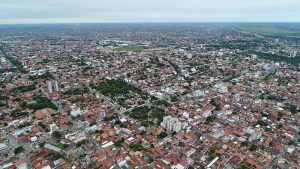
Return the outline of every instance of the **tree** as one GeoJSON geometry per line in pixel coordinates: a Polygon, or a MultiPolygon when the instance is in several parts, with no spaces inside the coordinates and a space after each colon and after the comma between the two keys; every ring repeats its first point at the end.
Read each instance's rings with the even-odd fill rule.
{"type": "Polygon", "coordinates": [[[290,110],[292,114],[296,114],[297,112],[297,106],[293,105],[290,105],[290,110]]]}
{"type": "Polygon", "coordinates": [[[205,124],[208,124],[212,122],[215,118],[214,116],[208,116],[206,119],[205,124]]]}
{"type": "Polygon", "coordinates": [[[171,102],[177,102],[179,100],[176,96],[172,96],[171,98],[171,102]]]}
{"type": "Polygon", "coordinates": [[[256,125],[258,125],[263,126],[267,124],[262,120],[258,120],[256,123],[256,125]]]}
{"type": "Polygon", "coordinates": [[[158,136],[158,138],[162,139],[168,136],[169,135],[165,132],[161,132],[158,136]]]}
{"type": "Polygon", "coordinates": [[[124,144],[125,139],[123,138],[119,140],[114,143],[115,146],[121,146],[122,144],[123,142],[124,144]]]}
{"type": "Polygon", "coordinates": [[[283,113],[281,112],[279,112],[277,113],[280,118],[283,117],[283,113]]]}
{"type": "Polygon", "coordinates": [[[154,160],[154,159],[150,157],[149,159],[148,157],[148,163],[152,163],[154,160]]]}
{"type": "Polygon", "coordinates": [[[129,148],[133,150],[134,151],[146,151],[148,150],[144,148],[141,144],[142,143],[136,143],[138,144],[131,143],[133,144],[129,144],[129,148]]]}
{"type": "Polygon", "coordinates": [[[249,141],[244,141],[240,143],[242,144],[240,145],[244,146],[248,146],[249,145],[249,141]]]}
{"type": "Polygon", "coordinates": [[[76,143],[76,147],[78,148],[87,143],[86,139],[85,141],[84,139],[83,141],[76,143]]]}
{"type": "Polygon", "coordinates": [[[42,141],[39,145],[39,147],[44,147],[45,143],[46,144],[45,140],[43,143],[42,141]]]}
{"type": "Polygon", "coordinates": [[[257,146],[252,144],[249,149],[251,151],[255,151],[257,148],[257,146]]]}
{"type": "Polygon", "coordinates": [[[89,126],[93,126],[97,124],[96,122],[92,122],[92,124],[91,122],[89,126]]]}
{"type": "Polygon", "coordinates": [[[288,143],[288,145],[292,145],[296,143],[295,142],[294,140],[290,140],[288,143]]]}
{"type": "Polygon", "coordinates": [[[15,148],[14,153],[15,154],[19,154],[25,151],[26,150],[22,147],[24,146],[22,146],[15,148]]]}
{"type": "Polygon", "coordinates": [[[178,146],[183,147],[185,146],[185,143],[180,141],[178,144],[178,146]]]}
{"type": "Polygon", "coordinates": [[[58,131],[54,131],[52,134],[52,137],[56,138],[57,140],[61,139],[62,135],[62,133],[58,131]]]}

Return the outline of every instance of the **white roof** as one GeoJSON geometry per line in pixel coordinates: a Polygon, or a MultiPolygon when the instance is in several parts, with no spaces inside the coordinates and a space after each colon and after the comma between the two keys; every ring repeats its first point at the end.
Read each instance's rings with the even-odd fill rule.
{"type": "Polygon", "coordinates": [[[51,167],[49,165],[42,168],[43,169],[51,169],[51,167]]]}
{"type": "Polygon", "coordinates": [[[180,165],[182,164],[178,164],[174,167],[177,169],[184,169],[184,166],[180,165]]]}
{"type": "Polygon", "coordinates": [[[114,144],[112,141],[109,142],[101,146],[103,148],[109,147],[110,146],[114,144]]]}

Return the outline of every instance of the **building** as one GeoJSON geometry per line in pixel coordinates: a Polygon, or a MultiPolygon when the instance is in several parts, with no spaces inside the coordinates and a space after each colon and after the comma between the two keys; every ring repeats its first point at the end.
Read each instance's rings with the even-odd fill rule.
{"type": "Polygon", "coordinates": [[[218,92],[223,93],[229,92],[228,91],[228,90],[226,86],[222,83],[218,83],[220,84],[216,84],[215,87],[217,88],[218,92]]]}
{"type": "Polygon", "coordinates": [[[168,130],[178,132],[182,129],[182,125],[177,118],[173,118],[170,116],[165,116],[163,119],[162,125],[168,129],[168,130]]]}
{"type": "Polygon", "coordinates": [[[59,86],[58,81],[49,81],[48,84],[48,92],[51,93],[54,91],[54,92],[58,92],[59,90],[59,86]]]}
{"type": "Polygon", "coordinates": [[[53,92],[52,87],[52,82],[50,82],[52,81],[48,82],[48,92],[51,93],[53,92]]]}
{"type": "Polygon", "coordinates": [[[181,122],[178,122],[174,123],[172,127],[172,131],[179,132],[181,130],[182,126],[181,122]]]}
{"type": "Polygon", "coordinates": [[[69,107],[71,108],[71,110],[70,114],[74,117],[76,117],[83,114],[82,113],[82,112],[80,108],[78,107],[75,106],[77,105],[73,105],[69,107]]]}
{"type": "Polygon", "coordinates": [[[53,132],[58,130],[58,126],[56,124],[52,123],[50,126],[50,133],[54,133],[53,132]]]}
{"type": "Polygon", "coordinates": [[[193,92],[194,97],[201,97],[206,96],[205,92],[201,90],[197,90],[193,92]]]}
{"type": "Polygon", "coordinates": [[[291,50],[290,55],[289,57],[294,58],[297,56],[297,51],[292,51],[291,50]]]}
{"type": "Polygon", "coordinates": [[[59,90],[59,86],[57,81],[54,81],[53,87],[55,92],[58,92],[59,90]]]}

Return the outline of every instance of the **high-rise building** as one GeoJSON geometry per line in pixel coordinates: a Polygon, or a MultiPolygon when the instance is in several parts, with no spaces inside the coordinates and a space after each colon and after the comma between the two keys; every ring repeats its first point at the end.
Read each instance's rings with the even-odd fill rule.
{"type": "Polygon", "coordinates": [[[173,118],[170,116],[165,116],[163,119],[162,125],[168,129],[168,130],[178,132],[182,129],[181,128],[182,125],[177,118],[173,118]]]}
{"type": "Polygon", "coordinates": [[[48,92],[50,93],[54,92],[58,92],[59,90],[59,86],[58,81],[49,81],[48,84],[48,92]]]}
{"type": "Polygon", "coordinates": [[[294,51],[293,53],[293,57],[294,59],[297,55],[297,51],[294,51]]]}
{"type": "Polygon", "coordinates": [[[59,90],[59,88],[58,81],[54,81],[53,87],[55,92],[58,92],[59,90]]]}
{"type": "Polygon", "coordinates": [[[163,119],[163,124],[162,122],[163,126],[167,127],[167,124],[172,117],[170,116],[165,116],[163,119]]]}
{"type": "Polygon", "coordinates": [[[175,122],[177,123],[173,124],[172,131],[179,132],[181,130],[181,126],[182,126],[181,122],[177,121],[179,122],[175,122]]]}
{"type": "Polygon", "coordinates": [[[52,86],[52,82],[50,82],[52,81],[48,82],[48,92],[51,93],[53,92],[52,86]]]}
{"type": "Polygon", "coordinates": [[[294,58],[297,56],[297,51],[292,51],[291,50],[290,55],[289,57],[294,58]]]}

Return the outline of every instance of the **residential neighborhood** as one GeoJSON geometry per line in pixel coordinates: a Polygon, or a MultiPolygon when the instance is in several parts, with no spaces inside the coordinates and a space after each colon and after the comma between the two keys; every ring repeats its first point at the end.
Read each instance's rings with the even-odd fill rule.
{"type": "Polygon", "coordinates": [[[109,168],[190,169],[194,168],[223,169],[295,169],[300,168],[300,92],[300,66],[300,39],[277,37],[260,37],[235,25],[164,25],[92,25],[86,26],[79,26],[74,30],[73,25],[65,26],[38,26],[30,28],[8,29],[0,27],[0,165],[0,169],[58,169],[109,168]]]}

